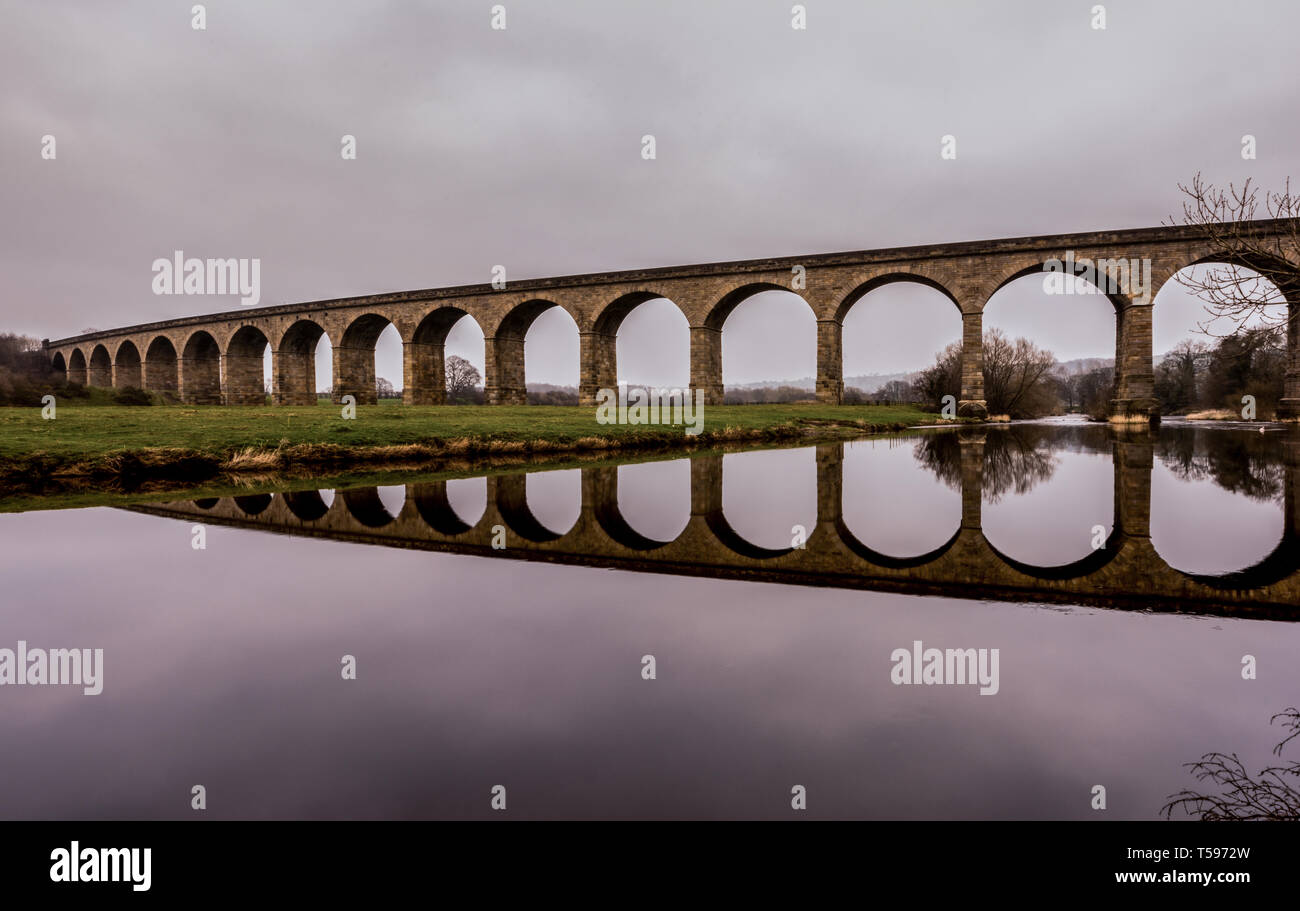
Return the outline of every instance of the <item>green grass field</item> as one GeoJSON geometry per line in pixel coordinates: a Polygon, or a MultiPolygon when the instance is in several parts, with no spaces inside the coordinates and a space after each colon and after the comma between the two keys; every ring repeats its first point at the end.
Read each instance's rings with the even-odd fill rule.
{"type": "MultiPolygon", "coordinates": [[[[330,404],[296,407],[156,406],[142,407],[60,404],[54,420],[43,420],[40,408],[0,408],[0,460],[20,460],[40,452],[57,458],[91,458],[158,447],[181,448],[217,456],[245,449],[317,444],[362,448],[463,439],[571,443],[583,438],[684,437],[684,426],[598,424],[592,408],[541,406],[409,406],[389,403],[357,407],[355,420],[342,419],[340,406],[330,404]]],[[[849,430],[918,425],[938,420],[936,415],[902,406],[749,405],[705,407],[702,428],[709,437],[728,431],[765,431],[830,421],[849,430]]]]}

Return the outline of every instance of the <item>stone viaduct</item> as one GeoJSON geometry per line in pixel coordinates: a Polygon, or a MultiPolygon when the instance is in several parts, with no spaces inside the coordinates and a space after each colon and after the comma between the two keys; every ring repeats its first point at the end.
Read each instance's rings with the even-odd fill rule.
{"type": "MultiPolygon", "coordinates": [[[[512,281],[503,288],[473,285],[255,308],[169,320],[44,342],[53,366],[72,382],[105,387],[137,386],[171,394],[190,404],[265,404],[263,357],[268,345],[272,353],[273,403],[295,405],[316,403],[315,347],[325,333],[333,345],[334,400],[351,393],[360,405],[376,402],[374,350],[379,334],[392,323],[404,346],[403,387],[406,404],[444,403],[443,345],[452,325],[469,315],[485,334],[485,391],[488,404],[526,404],[525,337],[531,323],[548,308],[562,307],[577,324],[580,341],[580,403],[594,405],[597,390],[617,385],[616,338],[622,321],[638,304],[661,297],[674,301],[690,325],[690,383],[710,405],[722,402],[722,332],[728,315],[749,296],[767,290],[793,291],[805,301],[817,320],[817,398],[824,403],[840,403],[842,392],[842,323],[848,311],[869,291],[894,281],[919,282],[945,294],[961,314],[963,351],[960,415],[986,417],[983,383],[982,312],[993,293],[1017,278],[1043,271],[1047,260],[1149,261],[1151,285],[1142,295],[1133,275],[1110,269],[1117,282],[1107,295],[1116,313],[1116,395],[1112,411],[1119,421],[1159,417],[1153,389],[1152,304],[1160,288],[1185,266],[1225,260],[1201,228],[1166,227],[969,242],[512,281]]],[[[1279,416],[1300,419],[1300,317],[1291,319],[1284,395],[1279,416]]],[[[1300,307],[1297,289],[1283,289],[1293,318],[1300,307]]],[[[1264,229],[1283,234],[1283,222],[1267,222],[1264,229]]]]}
{"type": "Polygon", "coordinates": [[[1114,481],[1114,528],[1104,547],[1066,566],[1035,567],[1000,554],[981,529],[985,430],[968,427],[960,434],[961,520],[950,539],[930,553],[902,559],[878,553],[856,538],[843,520],[843,443],[817,446],[817,518],[803,548],[768,549],[750,543],[730,526],[722,506],[723,455],[712,452],[691,457],[691,514],[685,529],[672,541],[653,540],[636,531],[619,510],[617,466],[582,468],[580,515],[571,529],[559,534],[545,527],[528,508],[525,471],[487,476],[487,508],[475,524],[465,522],[450,505],[445,481],[409,484],[400,514],[390,516],[374,486],[339,490],[329,505],[316,490],[128,506],[132,511],[185,520],[387,546],[640,571],[994,600],[1076,604],[1300,620],[1300,438],[1284,441],[1284,533],[1274,550],[1253,566],[1227,575],[1194,575],[1169,566],[1152,545],[1150,529],[1154,442],[1146,431],[1120,430],[1111,440],[1114,481]],[[497,526],[506,529],[504,549],[494,547],[497,526]]]}

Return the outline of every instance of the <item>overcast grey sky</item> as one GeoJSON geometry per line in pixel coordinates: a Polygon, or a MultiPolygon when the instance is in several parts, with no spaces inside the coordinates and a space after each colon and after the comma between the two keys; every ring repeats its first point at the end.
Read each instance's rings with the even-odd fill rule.
{"type": "MultiPolygon", "coordinates": [[[[1279,185],[1297,160],[1300,5],[1290,0],[1233,3],[1151,0],[1106,3],[1106,29],[1092,29],[1093,1],[807,2],[807,30],[793,30],[789,0],[505,1],[507,29],[491,28],[491,2],[208,2],[206,31],[191,28],[191,2],[4,2],[0,5],[0,183],[3,329],[43,337],[238,307],[237,297],[154,296],[150,263],[180,248],[189,256],[260,258],[263,304],[484,281],[498,262],[515,278],[685,263],[1158,224],[1181,208],[1176,183],[1202,170],[1208,179],[1279,185]],[[357,160],[339,157],[343,134],[357,136],[357,160]],[[1242,134],[1256,136],[1258,160],[1241,159],[1242,134]],[[939,157],[944,134],[957,137],[957,160],[939,157]],[[641,136],[656,136],[657,159],[641,158],[641,136]],[[41,158],[43,135],[56,136],[57,159],[41,158]]],[[[846,322],[845,375],[917,368],[960,332],[956,310],[925,288],[894,286],[872,293],[846,322]]],[[[733,314],[723,334],[727,383],[813,375],[815,329],[809,310],[789,295],[754,297],[733,314]]],[[[1031,337],[1063,358],[1113,355],[1113,313],[1104,299],[1044,297],[1032,279],[992,302],[985,323],[1031,337]]],[[[686,323],[667,303],[643,305],[620,332],[620,374],[633,382],[685,383],[686,323]]],[[[570,319],[554,310],[536,323],[527,345],[529,381],[577,383],[577,336],[570,319]]],[[[1156,300],[1156,352],[1184,337],[1199,312],[1174,289],[1156,300]]],[[[482,366],[481,332],[464,320],[448,345],[482,366]]],[[[401,379],[396,346],[381,344],[379,374],[401,379]]]]}

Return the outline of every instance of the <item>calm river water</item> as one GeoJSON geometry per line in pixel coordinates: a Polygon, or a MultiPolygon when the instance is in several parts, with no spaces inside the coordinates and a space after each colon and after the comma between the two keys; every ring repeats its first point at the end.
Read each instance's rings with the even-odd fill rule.
{"type": "Polygon", "coordinates": [[[806,788],[806,816],[860,818],[1156,818],[1171,793],[1197,785],[1182,765],[1213,749],[1238,753],[1251,770],[1266,765],[1281,734],[1269,716],[1300,701],[1300,629],[1276,603],[1265,618],[1236,609],[1240,589],[1294,593],[1300,439],[1291,431],[1165,425],[1156,433],[1127,438],[1101,426],[1049,422],[990,429],[974,445],[951,430],[825,446],[646,461],[602,473],[573,469],[366,490],[263,496],[147,509],[100,508],[0,514],[5,597],[0,647],[103,648],[103,693],[88,696],[75,686],[0,686],[0,818],[790,818],[793,787],[806,788]],[[998,649],[998,692],[981,695],[978,685],[897,685],[895,649],[998,649]],[[1188,578],[1221,577],[1222,603],[1181,602],[1164,571],[1188,578]],[[1044,567],[1037,590],[1007,589],[1010,567],[1044,567]],[[513,516],[499,551],[486,538],[497,501],[513,516]],[[601,549],[573,530],[600,526],[628,545],[601,549]],[[420,542],[433,511],[440,526],[465,532],[420,542]],[[1124,561],[1153,553],[1172,569],[1157,572],[1124,561]],[[206,788],[207,810],[190,809],[193,786],[206,788]],[[1092,809],[1094,786],[1106,788],[1106,810],[1092,809]],[[505,788],[506,810],[491,807],[495,786],[505,788]],[[356,680],[343,679],[344,655],[355,659],[356,680]],[[1242,679],[1243,658],[1253,657],[1257,678],[1242,679]]]}

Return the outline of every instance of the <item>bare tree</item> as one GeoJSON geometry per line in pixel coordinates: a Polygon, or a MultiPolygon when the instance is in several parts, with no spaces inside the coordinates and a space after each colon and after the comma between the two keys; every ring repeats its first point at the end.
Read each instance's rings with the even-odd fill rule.
{"type": "Polygon", "coordinates": [[[1205,342],[1191,339],[1185,339],[1166,353],[1155,370],[1155,392],[1164,413],[1173,413],[1196,405],[1200,399],[1198,384],[1211,357],[1211,349],[1205,342]]]}
{"type": "Polygon", "coordinates": [[[446,398],[448,402],[458,402],[468,399],[473,389],[478,386],[481,381],[481,376],[477,368],[465,359],[456,355],[452,355],[446,358],[445,369],[445,380],[446,398]]]}
{"type": "Polygon", "coordinates": [[[376,382],[376,396],[380,399],[386,399],[397,398],[398,395],[391,381],[383,377],[377,377],[376,382]]]}
{"type": "Polygon", "coordinates": [[[998,329],[991,329],[984,334],[984,392],[990,413],[1008,414],[1014,417],[1033,416],[1050,413],[1054,406],[1054,392],[1048,378],[1057,361],[1051,352],[1041,349],[1025,338],[1009,339],[998,329]]]}
{"type": "Polygon", "coordinates": [[[1186,198],[1183,204],[1183,223],[1204,229],[1211,243],[1222,252],[1225,262],[1198,272],[1183,270],[1175,276],[1180,285],[1202,300],[1211,318],[1197,326],[1204,334],[1222,337],[1235,335],[1252,326],[1278,326],[1298,317],[1277,306],[1288,298],[1300,301],[1300,262],[1300,195],[1292,195],[1288,178],[1281,191],[1267,191],[1261,196],[1249,178],[1239,189],[1231,182],[1225,190],[1205,181],[1198,172],[1189,185],[1178,184],[1186,198]],[[1222,333],[1214,331],[1214,323],[1231,327],[1222,333]]]}
{"type": "MultiPolygon", "coordinates": [[[[1050,413],[1057,407],[1058,401],[1052,373],[1058,363],[1052,353],[1039,348],[1025,338],[1009,339],[1000,329],[989,329],[983,336],[984,382],[985,401],[990,414],[1006,414],[1014,418],[1035,417],[1050,413]]],[[[960,399],[962,344],[956,341],[937,354],[935,364],[921,372],[912,383],[918,399],[934,404],[940,403],[944,394],[960,399]]]]}
{"type": "MultiPolygon", "coordinates": [[[[1265,767],[1256,778],[1251,776],[1237,755],[1212,751],[1196,762],[1186,764],[1198,780],[1211,782],[1222,789],[1223,793],[1207,794],[1186,790],[1174,795],[1162,810],[1168,819],[1179,809],[1204,821],[1243,820],[1300,820],[1300,791],[1290,782],[1300,779],[1300,762],[1265,767]]],[[[1272,716],[1270,724],[1280,718],[1290,733],[1274,747],[1273,754],[1279,757],[1288,742],[1300,735],[1300,710],[1292,707],[1272,716]]]]}

